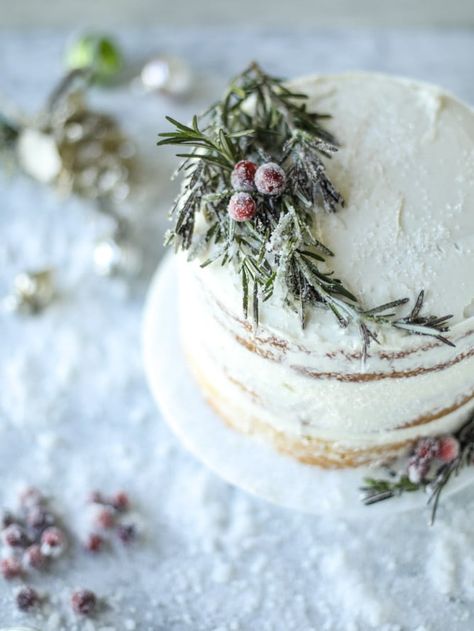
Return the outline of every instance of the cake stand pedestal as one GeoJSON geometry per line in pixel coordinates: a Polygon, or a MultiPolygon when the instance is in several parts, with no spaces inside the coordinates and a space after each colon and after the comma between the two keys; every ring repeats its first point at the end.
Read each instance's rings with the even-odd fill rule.
{"type": "MultiPolygon", "coordinates": [[[[408,494],[369,506],[362,505],[359,489],[365,476],[375,476],[377,472],[364,466],[356,469],[326,470],[304,464],[274,450],[271,445],[228,428],[206,402],[187,367],[179,340],[178,315],[177,267],[173,256],[169,255],[159,267],[152,282],[146,303],[143,326],[143,344],[145,371],[153,394],[167,422],[185,447],[207,466],[228,482],[272,503],[291,509],[316,514],[326,513],[366,517],[425,507],[428,496],[418,492],[408,494]]],[[[466,486],[473,478],[473,468],[463,469],[459,476],[452,480],[443,493],[444,498],[466,486]]]]}

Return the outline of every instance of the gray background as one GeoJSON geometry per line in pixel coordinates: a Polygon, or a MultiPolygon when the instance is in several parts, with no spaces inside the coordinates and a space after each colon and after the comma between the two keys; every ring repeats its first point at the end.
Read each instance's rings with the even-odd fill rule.
{"type": "Polygon", "coordinates": [[[225,0],[87,0],[49,0],[46,4],[37,0],[22,0],[12,3],[7,0],[0,0],[0,24],[20,26],[31,25],[46,25],[89,26],[94,23],[104,27],[123,25],[212,25],[224,23],[263,26],[290,25],[294,26],[303,25],[315,27],[364,25],[393,26],[474,26],[474,9],[471,0],[457,0],[449,2],[442,0],[398,0],[391,2],[384,0],[280,0],[266,1],[244,0],[235,1],[225,0]]]}

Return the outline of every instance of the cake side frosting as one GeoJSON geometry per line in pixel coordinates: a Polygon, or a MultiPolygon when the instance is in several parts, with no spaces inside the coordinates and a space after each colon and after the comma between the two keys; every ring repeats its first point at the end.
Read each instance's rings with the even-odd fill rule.
{"type": "MultiPolygon", "coordinates": [[[[288,354],[285,348],[273,348],[272,354],[262,351],[262,347],[244,325],[228,327],[227,316],[205,291],[197,279],[192,267],[185,263],[180,273],[181,289],[181,325],[184,347],[194,369],[209,385],[214,392],[214,402],[224,399],[226,413],[241,430],[252,432],[256,420],[293,441],[317,440],[336,444],[349,450],[359,450],[403,444],[420,436],[453,431],[460,425],[474,404],[474,355],[443,369],[414,375],[374,380],[343,380],[337,360],[332,357],[332,375],[314,376],[300,369],[301,363],[309,360],[304,352],[288,354]]],[[[392,372],[386,368],[387,377],[397,369],[397,360],[392,360],[392,372]]],[[[313,368],[318,370],[320,358],[313,357],[313,368]]]]}

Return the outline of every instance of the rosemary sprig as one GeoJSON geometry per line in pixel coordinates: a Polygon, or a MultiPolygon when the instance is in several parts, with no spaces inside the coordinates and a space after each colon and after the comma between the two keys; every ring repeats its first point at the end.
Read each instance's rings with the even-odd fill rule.
{"type": "Polygon", "coordinates": [[[469,418],[458,431],[451,437],[458,442],[458,454],[451,460],[430,468],[430,473],[422,476],[419,481],[411,481],[406,471],[407,467],[402,468],[401,472],[390,471],[390,478],[366,478],[363,485],[360,489],[362,493],[362,501],[366,506],[397,497],[407,492],[425,492],[428,496],[427,505],[431,507],[430,520],[430,526],[435,522],[441,496],[451,479],[459,474],[462,469],[473,464],[474,448],[474,413],[469,418]]]}
{"type": "Polygon", "coordinates": [[[322,125],[329,115],[308,111],[307,96],[293,91],[279,78],[268,75],[254,63],[232,81],[224,97],[186,125],[168,116],[174,130],[160,134],[158,145],[176,145],[188,151],[177,155],[182,158],[178,171],[184,174],[183,186],[171,212],[175,224],[167,236],[167,242],[192,254],[204,248],[211,253],[202,265],[219,262],[223,265],[234,264],[241,278],[244,315],[258,323],[259,303],[270,298],[278,282],[286,291],[286,302],[299,316],[304,328],[310,306],[318,305],[329,310],[342,328],[354,323],[360,330],[364,359],[371,343],[378,342],[376,328],[387,327],[402,329],[410,334],[431,336],[444,343],[452,345],[442,334],[448,330],[449,315],[440,317],[420,315],[425,293],[420,292],[414,308],[406,317],[397,316],[397,309],[409,301],[405,298],[370,309],[365,308],[356,297],[330,269],[329,261],[333,254],[314,234],[314,216],[317,211],[336,212],[345,202],[326,174],[325,163],[338,149],[337,139],[322,125]],[[240,223],[231,220],[226,209],[231,195],[230,174],[235,164],[242,159],[277,162],[285,171],[287,178],[286,190],[278,198],[254,194],[258,212],[253,220],[240,223]],[[195,218],[202,213],[207,226],[203,236],[195,237],[195,218]]]}

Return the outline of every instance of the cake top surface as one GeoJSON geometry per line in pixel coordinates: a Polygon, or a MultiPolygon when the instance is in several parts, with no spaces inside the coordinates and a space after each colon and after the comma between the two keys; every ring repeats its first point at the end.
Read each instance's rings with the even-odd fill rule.
{"type": "Polygon", "coordinates": [[[316,219],[317,231],[321,238],[337,255],[330,261],[337,273],[368,307],[402,296],[414,298],[420,289],[426,289],[425,309],[436,314],[453,313],[453,325],[474,314],[474,112],[438,87],[387,76],[361,73],[303,79],[295,82],[296,87],[310,96],[310,107],[332,113],[328,124],[341,143],[340,149],[327,164],[327,172],[345,198],[345,207],[335,214],[318,213],[316,219]]]}
{"type": "MultiPolygon", "coordinates": [[[[335,135],[340,145],[338,152],[325,162],[328,176],[344,197],[345,205],[335,213],[316,211],[315,231],[319,239],[336,254],[329,259],[331,267],[348,288],[356,294],[366,309],[406,296],[413,302],[421,289],[425,290],[424,312],[438,316],[452,313],[451,330],[458,333],[474,315],[474,113],[469,107],[438,87],[410,80],[370,73],[348,73],[336,75],[306,77],[292,82],[290,87],[309,96],[308,109],[328,113],[332,117],[324,124],[335,135]]],[[[276,293],[262,308],[262,322],[270,328],[296,337],[316,335],[328,339],[342,339],[351,346],[351,331],[340,331],[331,315],[320,310],[313,312],[304,333],[298,332],[298,318],[282,307],[281,297],[276,293]]],[[[238,276],[232,266],[221,267],[218,262],[202,271],[207,281],[232,309],[241,308],[241,289],[238,276]]],[[[406,335],[398,330],[385,332],[381,340],[392,346],[425,344],[427,339],[406,335]]]]}

